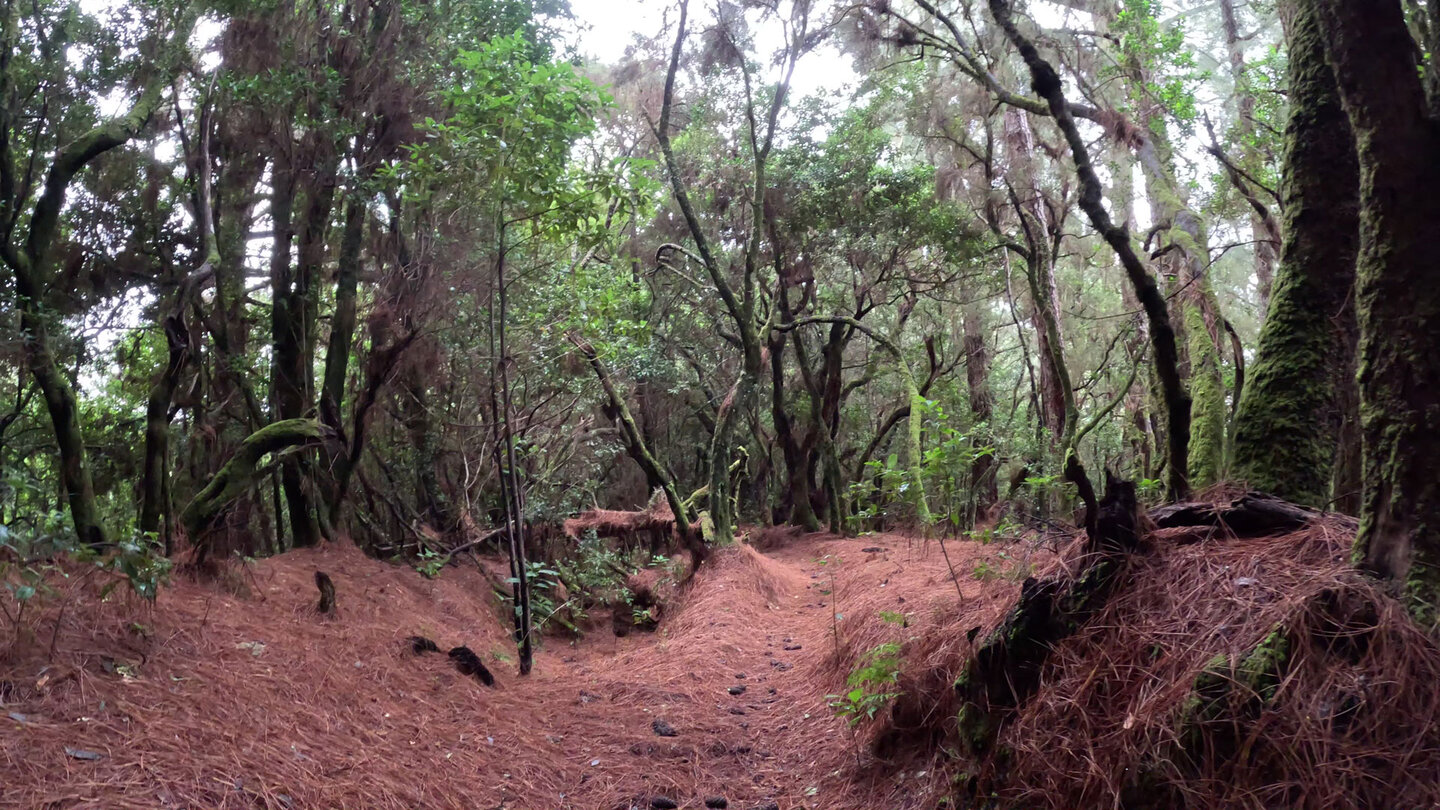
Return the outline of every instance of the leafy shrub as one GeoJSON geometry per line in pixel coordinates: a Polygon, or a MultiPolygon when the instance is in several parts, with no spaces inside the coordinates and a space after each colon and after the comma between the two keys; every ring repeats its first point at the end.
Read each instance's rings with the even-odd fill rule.
{"type": "Polygon", "coordinates": [[[13,612],[8,600],[0,599],[0,609],[18,639],[25,630],[26,614],[58,594],[51,583],[59,579],[70,579],[73,573],[59,562],[66,559],[80,564],[82,578],[98,573],[113,577],[101,590],[101,598],[107,597],[119,584],[128,583],[132,591],[147,601],[153,602],[168,579],[172,566],[156,536],[131,533],[112,547],[96,549],[80,544],[68,525],[64,513],[58,510],[44,516],[25,531],[17,531],[0,524],[0,580],[15,602],[13,612]]]}
{"type": "Polygon", "coordinates": [[[894,689],[899,677],[899,654],[901,648],[899,642],[885,642],[869,650],[862,659],[859,667],[848,675],[846,684],[850,691],[843,695],[828,695],[829,704],[838,716],[845,717],[852,727],[873,718],[892,700],[902,694],[894,689]]]}

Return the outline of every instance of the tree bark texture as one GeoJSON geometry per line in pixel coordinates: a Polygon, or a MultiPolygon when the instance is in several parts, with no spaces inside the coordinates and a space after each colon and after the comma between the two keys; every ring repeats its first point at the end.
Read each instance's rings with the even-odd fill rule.
{"type": "Polygon", "coordinates": [[[1356,384],[1331,370],[1337,367],[1353,372],[1355,315],[1352,301],[1359,236],[1359,178],[1354,141],[1325,53],[1314,9],[1301,5],[1291,23],[1289,42],[1289,116],[1286,127],[1282,193],[1285,219],[1282,257],[1246,388],[1234,423],[1234,474],[1252,487],[1300,504],[1323,507],[1329,500],[1342,424],[1355,418],[1356,413],[1345,414],[1346,390],[1356,384]]]}
{"type": "Polygon", "coordinates": [[[1417,51],[1398,0],[1309,0],[1316,13],[1326,54],[1336,77],[1340,98],[1355,136],[1360,173],[1360,244],[1356,275],[1356,307],[1360,331],[1359,356],[1360,411],[1364,462],[1364,488],[1357,554],[1363,566],[1375,574],[1401,583],[1417,614],[1428,622],[1434,620],[1440,599],[1440,410],[1435,393],[1440,390],[1440,292],[1437,281],[1434,236],[1440,210],[1440,125],[1428,103],[1416,58],[1417,51]]]}

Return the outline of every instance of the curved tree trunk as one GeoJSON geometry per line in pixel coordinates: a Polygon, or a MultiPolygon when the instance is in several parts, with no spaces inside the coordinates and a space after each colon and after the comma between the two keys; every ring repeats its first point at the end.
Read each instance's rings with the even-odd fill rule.
{"type": "MultiPolygon", "coordinates": [[[[18,9],[8,7],[0,24],[0,47],[6,54],[0,61],[0,89],[7,97],[0,104],[0,159],[5,182],[0,183],[0,208],[9,218],[0,247],[0,260],[11,269],[20,317],[20,332],[24,337],[25,361],[41,392],[53,427],[59,456],[59,474],[79,542],[94,547],[106,542],[80,424],[76,391],[56,356],[49,330],[54,314],[46,312],[45,299],[52,293],[54,249],[60,237],[60,220],[70,185],[81,170],[102,155],[131,141],[145,126],[159,105],[170,75],[158,65],[153,68],[136,102],[123,114],[92,129],[56,151],[40,185],[41,192],[24,228],[15,228],[30,189],[16,190],[11,138],[23,129],[20,122],[10,120],[10,92],[17,92],[10,55],[18,40],[18,9]],[[22,245],[9,243],[12,233],[23,236],[22,245]]],[[[188,7],[183,13],[169,47],[183,46],[199,10],[188,7]]]]}
{"type": "Polygon", "coordinates": [[[1032,75],[1034,88],[1043,98],[1065,137],[1073,157],[1080,183],[1079,204],[1097,231],[1116,252],[1147,317],[1154,354],[1155,369],[1161,385],[1167,410],[1170,469],[1168,475],[1168,495],[1177,501],[1188,493],[1189,485],[1186,469],[1190,436],[1190,397],[1184,388],[1179,372],[1177,344],[1165,301],[1154,278],[1139,259],[1128,233],[1112,221],[1102,202],[1103,189],[1091,161],[1086,143],[1079,131],[1058,75],[1053,68],[1015,27],[1006,0],[988,0],[992,13],[1020,52],[1032,75]]]}
{"type": "Polygon", "coordinates": [[[182,512],[181,520],[187,534],[195,545],[197,562],[203,561],[208,551],[206,533],[228,504],[271,470],[272,464],[261,465],[263,461],[318,445],[323,441],[323,427],[314,419],[292,419],[273,423],[257,431],[243,441],[232,457],[220,470],[192,499],[182,512]]]}
{"type": "Polygon", "coordinates": [[[572,337],[572,341],[594,371],[604,390],[611,410],[619,423],[628,453],[641,468],[651,489],[661,489],[675,518],[675,531],[681,542],[692,556],[692,574],[706,558],[708,551],[703,538],[692,531],[690,512],[671,479],[648,447],[626,403],[617,390],[607,368],[592,345],[581,339],[572,337]]]}

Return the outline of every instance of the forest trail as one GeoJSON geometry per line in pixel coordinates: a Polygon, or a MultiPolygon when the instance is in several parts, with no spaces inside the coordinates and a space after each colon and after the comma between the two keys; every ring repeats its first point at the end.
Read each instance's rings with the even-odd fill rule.
{"type": "MultiPolygon", "coordinates": [[[[77,585],[51,667],[39,659],[0,664],[4,723],[0,739],[0,803],[9,808],[648,808],[656,797],[694,808],[722,795],[731,807],[918,807],[946,788],[939,774],[919,767],[908,775],[857,765],[863,744],[828,705],[827,695],[843,692],[845,676],[867,649],[936,620],[955,621],[957,595],[939,545],[892,534],[843,539],[820,533],[762,554],[743,544],[719,550],[668,611],[657,633],[615,638],[604,624],[577,641],[547,636],[529,678],[516,676],[510,644],[484,579],[474,569],[450,568],[430,582],[409,568],[367,558],[348,544],[298,551],[251,563],[228,589],[178,576],[152,609],[118,590],[102,605],[94,588],[77,585]],[[415,656],[405,640],[413,633],[475,649],[498,676],[494,691],[458,673],[443,655],[415,656]],[[315,613],[314,571],[327,571],[338,590],[338,616],[315,613]],[[829,594],[832,575],[841,619],[832,627],[829,594]],[[909,628],[880,619],[881,610],[905,614],[909,628]],[[670,724],[676,736],[658,736],[654,721],[670,724]]],[[[1021,567],[998,547],[952,540],[946,544],[964,598],[959,610],[988,618],[1014,597],[1021,567]]],[[[47,646],[50,625],[42,625],[38,647],[47,646]]]]}

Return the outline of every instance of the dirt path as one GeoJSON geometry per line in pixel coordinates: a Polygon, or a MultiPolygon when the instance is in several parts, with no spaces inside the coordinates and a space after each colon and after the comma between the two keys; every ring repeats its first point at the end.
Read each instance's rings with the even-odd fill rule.
{"type": "Polygon", "coordinates": [[[862,653],[883,641],[901,641],[957,609],[982,615],[1013,595],[1015,563],[997,558],[998,548],[947,543],[964,599],[960,600],[937,544],[888,535],[846,540],[818,534],[763,554],[743,545],[722,550],[705,566],[656,633],[618,639],[599,630],[576,642],[547,637],[528,679],[493,659],[509,645],[478,573],[451,568],[435,583],[345,547],[298,552],[259,562],[242,582],[250,596],[178,581],[151,611],[132,604],[99,605],[83,594],[70,609],[54,666],[31,660],[0,665],[4,718],[0,716],[0,806],[142,808],[643,808],[654,806],[703,807],[705,798],[724,797],[733,808],[894,808],[930,806],[945,780],[921,765],[906,773],[872,764],[859,736],[826,705],[862,653]],[[414,657],[403,640],[416,632],[447,646],[466,643],[492,663],[500,685],[491,691],[459,675],[442,656],[414,657]],[[315,569],[329,571],[339,593],[340,615],[327,620],[311,610],[315,569]],[[906,615],[907,628],[880,619],[881,610],[906,615]]]}

